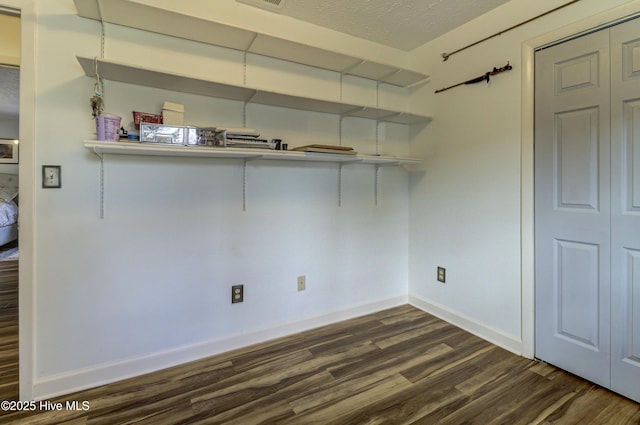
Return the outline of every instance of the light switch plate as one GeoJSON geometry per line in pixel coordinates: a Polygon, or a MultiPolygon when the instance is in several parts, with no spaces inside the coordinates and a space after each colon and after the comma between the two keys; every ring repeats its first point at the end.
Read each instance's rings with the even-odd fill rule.
{"type": "Polygon", "coordinates": [[[42,165],[42,188],[61,188],[61,166],[57,165],[42,165]]]}

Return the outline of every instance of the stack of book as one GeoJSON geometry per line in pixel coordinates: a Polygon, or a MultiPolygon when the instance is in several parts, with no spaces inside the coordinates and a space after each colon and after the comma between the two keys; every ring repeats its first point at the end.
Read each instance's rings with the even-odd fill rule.
{"type": "Polygon", "coordinates": [[[275,143],[267,140],[259,138],[260,134],[256,130],[243,128],[226,128],[226,146],[233,148],[247,148],[270,149],[275,149],[275,143]]]}
{"type": "Polygon", "coordinates": [[[318,144],[312,144],[294,148],[291,150],[298,151],[320,153],[345,154],[352,155],[356,155],[357,153],[352,147],[318,144]]]}

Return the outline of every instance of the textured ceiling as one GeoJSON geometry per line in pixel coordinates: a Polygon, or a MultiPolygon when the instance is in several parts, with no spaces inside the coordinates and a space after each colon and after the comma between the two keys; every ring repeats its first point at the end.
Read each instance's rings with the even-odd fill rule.
{"type": "Polygon", "coordinates": [[[0,66],[0,119],[5,118],[17,118],[19,113],[19,69],[11,67],[6,67],[0,66]]]}
{"type": "Polygon", "coordinates": [[[274,0],[249,0],[254,3],[262,4],[261,8],[303,21],[406,51],[411,50],[505,3],[510,0],[284,0],[279,8],[270,7],[274,0]]]}

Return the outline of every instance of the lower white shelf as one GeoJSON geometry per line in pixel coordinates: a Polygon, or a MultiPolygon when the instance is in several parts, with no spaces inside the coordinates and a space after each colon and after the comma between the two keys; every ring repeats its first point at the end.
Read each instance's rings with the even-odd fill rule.
{"type": "Polygon", "coordinates": [[[159,156],[229,158],[230,159],[303,161],[312,162],[359,163],[377,165],[398,165],[410,170],[420,168],[423,159],[372,155],[360,155],[302,152],[298,151],[280,151],[263,149],[241,148],[222,148],[195,146],[185,146],[150,144],[130,142],[85,141],[84,146],[96,153],[100,157],[104,154],[159,156]]]}
{"type": "MultiPolygon", "coordinates": [[[[374,179],[375,183],[374,204],[378,206],[378,171],[381,166],[398,165],[408,170],[422,170],[423,159],[406,158],[372,155],[361,155],[318,153],[295,151],[282,151],[246,148],[221,148],[196,146],[166,145],[129,142],[85,141],[84,146],[95,153],[100,159],[100,219],[105,217],[105,193],[104,164],[105,154],[177,157],[222,158],[244,160],[242,189],[243,195],[243,211],[246,211],[247,198],[246,194],[247,178],[247,162],[255,160],[276,160],[317,162],[347,164],[357,163],[375,165],[374,179]]],[[[338,182],[338,205],[341,205],[342,181],[342,166],[340,166],[338,182]]]]}

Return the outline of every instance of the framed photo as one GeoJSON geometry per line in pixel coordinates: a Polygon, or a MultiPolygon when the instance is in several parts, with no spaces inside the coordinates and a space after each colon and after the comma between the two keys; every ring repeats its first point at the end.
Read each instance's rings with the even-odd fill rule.
{"type": "Polygon", "coordinates": [[[18,140],[10,139],[4,139],[0,138],[0,163],[18,163],[18,149],[19,147],[18,140]]]}

